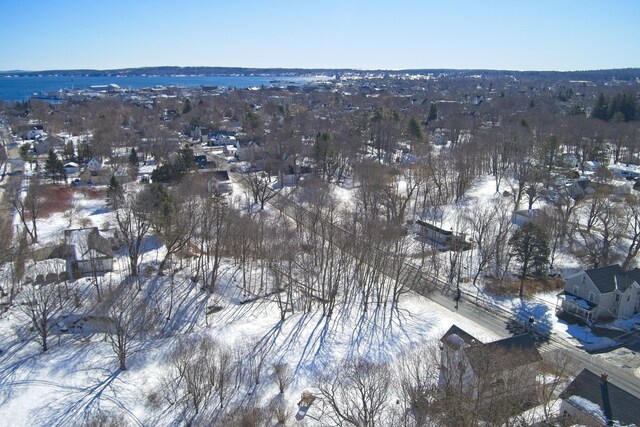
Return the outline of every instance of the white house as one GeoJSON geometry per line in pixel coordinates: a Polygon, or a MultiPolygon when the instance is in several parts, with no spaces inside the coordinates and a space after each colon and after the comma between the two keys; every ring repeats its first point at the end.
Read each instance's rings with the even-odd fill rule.
{"type": "Polygon", "coordinates": [[[74,278],[89,274],[105,272],[113,270],[113,253],[110,241],[101,235],[96,226],[92,228],[71,229],[64,232],[69,264],[71,268],[70,276],[74,278]]]}
{"type": "Polygon", "coordinates": [[[28,130],[26,134],[26,138],[31,140],[44,135],[43,125],[35,125],[30,129],[28,130]]]}
{"type": "Polygon", "coordinates": [[[640,269],[636,268],[629,271],[623,271],[620,265],[615,265],[582,271],[566,278],[564,291],[558,295],[561,305],[559,309],[590,321],[611,318],[627,319],[640,312],[640,269]]]}
{"type": "Polygon", "coordinates": [[[65,164],[64,163],[64,168],[67,175],[71,175],[79,172],[79,167],[78,163],[73,162],[69,162],[65,164]]]}
{"type": "Polygon", "coordinates": [[[441,339],[441,360],[439,384],[441,388],[449,388],[464,395],[471,400],[477,400],[489,406],[498,402],[504,398],[515,399],[524,403],[530,401],[535,394],[535,381],[542,358],[531,335],[526,334],[510,337],[489,343],[484,343],[453,324],[441,339]]]}
{"type": "Polygon", "coordinates": [[[94,157],[87,163],[86,167],[92,174],[97,173],[101,171],[103,167],[103,165],[102,161],[94,157]]]}

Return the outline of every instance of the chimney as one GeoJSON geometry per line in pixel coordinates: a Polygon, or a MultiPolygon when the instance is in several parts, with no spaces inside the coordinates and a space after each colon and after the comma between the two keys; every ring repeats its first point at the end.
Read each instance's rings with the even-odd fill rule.
{"type": "Polygon", "coordinates": [[[612,411],[609,398],[607,377],[609,376],[605,373],[602,373],[600,377],[600,387],[604,413],[606,420],[607,425],[611,425],[612,421],[612,411]]]}

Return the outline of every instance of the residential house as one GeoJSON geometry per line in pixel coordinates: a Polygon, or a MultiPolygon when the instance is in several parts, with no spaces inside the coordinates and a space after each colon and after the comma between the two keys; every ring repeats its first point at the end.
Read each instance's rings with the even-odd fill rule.
{"type": "Polygon", "coordinates": [[[615,425],[640,425],[640,399],[624,390],[609,382],[606,374],[599,375],[587,369],[583,370],[560,395],[560,414],[567,421],[566,425],[600,426],[615,425]]]}
{"type": "Polygon", "coordinates": [[[101,170],[102,172],[103,165],[102,161],[94,157],[86,164],[87,170],[89,170],[92,174],[93,175],[97,175],[101,170]]]}
{"type": "Polygon", "coordinates": [[[217,192],[222,193],[231,193],[232,191],[231,182],[227,171],[206,171],[205,175],[207,178],[207,188],[210,194],[211,193],[217,192]]]}
{"type": "Polygon", "coordinates": [[[438,245],[445,249],[468,249],[468,244],[465,240],[465,234],[454,234],[453,230],[446,230],[421,220],[416,220],[417,230],[418,234],[425,237],[437,245],[438,245]]]}
{"type": "Polygon", "coordinates": [[[43,126],[41,125],[33,125],[26,133],[26,139],[32,140],[40,136],[43,136],[44,134],[43,126]]]}
{"type": "Polygon", "coordinates": [[[520,210],[512,212],[512,223],[518,226],[522,227],[526,223],[534,220],[544,215],[544,211],[540,209],[530,209],[528,210],[520,210]]]}
{"type": "Polygon", "coordinates": [[[113,270],[113,252],[110,240],[102,236],[96,227],[91,228],[87,228],[64,230],[65,242],[68,260],[70,265],[70,277],[75,278],[89,274],[97,273],[101,273],[113,270]]]}
{"type": "Polygon", "coordinates": [[[527,334],[510,337],[489,343],[485,343],[453,324],[441,339],[441,360],[439,385],[462,394],[472,401],[480,400],[481,406],[490,406],[496,404],[507,398],[516,403],[515,405],[522,409],[535,402],[535,383],[542,358],[532,337],[527,334]]]}
{"type": "Polygon", "coordinates": [[[33,146],[36,155],[42,155],[47,154],[52,149],[58,148],[64,146],[64,140],[56,136],[52,135],[49,135],[45,137],[39,137],[34,141],[33,146]]]}
{"type": "Polygon", "coordinates": [[[69,162],[65,164],[64,163],[64,168],[67,175],[70,175],[75,174],[79,172],[79,167],[78,163],[74,162],[69,162]]]}
{"type": "Polygon", "coordinates": [[[210,145],[218,146],[222,146],[231,145],[235,146],[237,142],[237,139],[234,132],[225,132],[221,131],[214,134],[210,141],[210,145]]]}
{"type": "Polygon", "coordinates": [[[559,309],[590,321],[595,321],[603,319],[617,318],[626,319],[631,317],[640,311],[640,269],[636,268],[629,271],[623,271],[619,264],[582,271],[566,278],[564,291],[558,295],[561,305],[559,309]]]}
{"type": "MultiPolygon", "coordinates": [[[[107,169],[103,168],[103,164],[101,160],[94,158],[92,158],[86,165],[85,169],[80,173],[80,179],[83,183],[101,185],[108,185],[111,177],[111,171],[107,169]]],[[[119,178],[118,179],[121,183],[124,181],[119,178]]]]}
{"type": "Polygon", "coordinates": [[[569,188],[569,193],[572,198],[577,199],[592,194],[596,192],[596,186],[591,180],[587,179],[579,179],[574,181],[569,188]]]}

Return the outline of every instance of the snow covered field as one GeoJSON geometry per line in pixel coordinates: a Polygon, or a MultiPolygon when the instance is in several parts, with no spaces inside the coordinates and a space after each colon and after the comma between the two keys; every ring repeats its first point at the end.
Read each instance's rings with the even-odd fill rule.
{"type": "MultiPolygon", "coordinates": [[[[150,272],[141,278],[139,293],[153,310],[155,320],[143,340],[133,346],[126,371],[121,371],[104,327],[87,319],[94,311],[95,287],[89,278],[69,283],[69,292],[76,295],[76,305],[55,319],[58,326],[50,341],[50,349],[43,354],[26,316],[18,307],[9,308],[0,319],[0,425],[81,425],[104,416],[115,417],[126,425],[171,425],[183,423],[185,415],[178,402],[171,403],[166,382],[174,368],[176,349],[192,347],[203,339],[212,339],[217,347],[231,353],[238,367],[234,384],[226,401],[229,408],[267,407],[280,394],[272,366],[283,363],[293,371],[292,381],[282,397],[286,407],[294,414],[302,391],[316,388],[320,376],[340,365],[361,358],[375,362],[395,362],[425,342],[437,340],[453,323],[485,342],[502,338],[460,315],[414,293],[403,294],[397,306],[386,304],[364,311],[361,305],[339,301],[331,318],[323,316],[320,308],[288,314],[283,322],[270,281],[260,295],[250,296],[243,292],[238,267],[230,260],[224,261],[219,282],[213,295],[192,281],[189,266],[173,275],[159,276],[154,272],[165,251],[155,239],[147,239],[140,271],[150,272]],[[69,323],[83,318],[82,330],[69,328],[69,323]],[[260,366],[261,378],[258,384],[254,382],[256,365],[260,366]]],[[[584,329],[558,321],[555,315],[555,291],[537,295],[536,299],[523,303],[517,298],[495,296],[481,289],[483,302],[514,314],[524,321],[531,315],[548,331],[574,345],[607,344],[584,329]]],[[[101,229],[109,228],[114,221],[102,198],[82,187],[73,196],[73,213],[55,213],[39,222],[40,244],[59,241],[67,228],[96,226],[101,229]]],[[[478,181],[459,204],[446,207],[442,213],[442,227],[452,228],[461,209],[471,209],[495,196],[495,183],[488,177],[478,181]]],[[[115,270],[101,278],[106,287],[120,285],[126,276],[127,264],[124,252],[116,253],[115,270]]],[[[575,259],[560,256],[556,261],[557,270],[567,273],[580,268],[575,259]]],[[[336,197],[343,203],[352,203],[353,187],[335,188],[336,197]]],[[[303,425],[315,426],[314,418],[321,415],[321,404],[313,404],[303,425]]],[[[467,279],[461,286],[469,295],[480,295],[467,279]]],[[[235,199],[242,190],[237,185],[233,192],[235,199]]],[[[417,250],[421,243],[413,240],[417,250]]]]}

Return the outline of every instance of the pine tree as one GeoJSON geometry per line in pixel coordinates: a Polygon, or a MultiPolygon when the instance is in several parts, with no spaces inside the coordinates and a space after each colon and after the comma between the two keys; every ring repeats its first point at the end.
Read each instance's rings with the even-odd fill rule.
{"type": "Polygon", "coordinates": [[[437,119],[438,112],[437,114],[437,108],[435,104],[431,102],[427,119],[428,123],[437,119]]]}
{"type": "Polygon", "coordinates": [[[113,209],[117,209],[120,205],[122,201],[124,196],[124,192],[122,187],[114,175],[112,175],[110,181],[106,194],[106,205],[113,209]]]}
{"type": "Polygon", "coordinates": [[[419,122],[416,118],[415,116],[412,116],[408,124],[408,134],[414,138],[418,141],[422,141],[424,138],[424,133],[421,126],[419,122]]]}
{"type": "Polygon", "coordinates": [[[55,182],[59,180],[66,180],[66,172],[64,168],[64,165],[55,152],[51,148],[49,151],[48,157],[45,163],[45,171],[53,180],[55,182]]]}
{"type": "Polygon", "coordinates": [[[509,241],[511,248],[511,254],[521,263],[520,274],[520,284],[519,295],[521,300],[523,296],[524,279],[532,273],[536,275],[541,275],[545,273],[549,262],[549,256],[550,252],[545,231],[537,225],[532,222],[527,222],[513,234],[509,241]]]}
{"type": "Polygon", "coordinates": [[[137,167],[139,163],[139,158],[137,152],[137,151],[134,146],[131,150],[129,157],[129,160],[130,164],[137,167]]]}
{"type": "Polygon", "coordinates": [[[600,93],[595,106],[592,113],[592,117],[603,120],[609,120],[609,112],[608,103],[606,98],[603,93],[600,93]]]}
{"type": "Polygon", "coordinates": [[[190,100],[187,98],[184,103],[182,111],[182,114],[186,114],[190,112],[192,108],[191,105],[190,100]]]}

